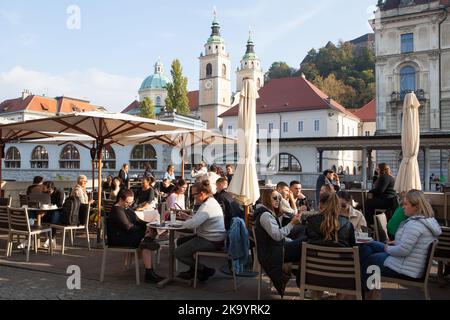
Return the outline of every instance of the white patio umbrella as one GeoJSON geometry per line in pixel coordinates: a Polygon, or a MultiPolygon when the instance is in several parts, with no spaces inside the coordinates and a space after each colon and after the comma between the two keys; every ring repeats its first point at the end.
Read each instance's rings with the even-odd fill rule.
{"type": "MultiPolygon", "coordinates": [[[[97,153],[97,158],[99,163],[98,170],[98,194],[99,220],[100,222],[102,183],[102,151],[105,146],[116,143],[121,145],[121,141],[132,135],[136,135],[151,132],[179,130],[186,130],[188,127],[167,122],[128,115],[129,114],[100,112],[95,111],[93,112],[73,113],[59,116],[32,120],[24,122],[4,125],[0,126],[0,130],[21,131],[25,131],[25,133],[46,131],[61,134],[84,135],[95,139],[95,146],[91,150],[97,153]]],[[[48,134],[45,138],[53,137],[48,134]]]]}
{"type": "Polygon", "coordinates": [[[257,145],[256,122],[256,99],[259,98],[255,84],[252,79],[246,79],[243,84],[243,88],[240,95],[240,101],[238,121],[238,148],[239,158],[238,165],[228,190],[232,194],[233,194],[238,202],[245,206],[246,210],[246,224],[248,221],[248,206],[252,205],[258,200],[260,196],[257,173],[256,166],[256,151],[257,145]]]}
{"type": "Polygon", "coordinates": [[[237,141],[237,139],[224,136],[219,132],[205,129],[192,128],[191,130],[179,130],[167,132],[161,132],[138,135],[127,138],[124,142],[128,143],[143,144],[151,143],[169,145],[181,149],[182,171],[182,177],[184,178],[185,174],[184,169],[185,157],[187,148],[191,148],[197,145],[205,146],[206,145],[234,145],[237,141]]]}
{"type": "Polygon", "coordinates": [[[408,93],[405,97],[403,108],[402,144],[403,158],[396,180],[395,187],[396,192],[407,192],[413,189],[422,190],[419,166],[417,159],[419,151],[420,141],[420,133],[419,110],[420,104],[415,94],[413,93],[408,93]]]}

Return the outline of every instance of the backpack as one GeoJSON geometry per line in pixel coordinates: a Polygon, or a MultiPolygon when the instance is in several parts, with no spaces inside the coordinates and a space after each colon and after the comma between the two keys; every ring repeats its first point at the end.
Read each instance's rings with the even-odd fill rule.
{"type": "Polygon", "coordinates": [[[74,226],[79,225],[80,200],[79,199],[72,196],[69,196],[65,201],[62,208],[62,212],[61,223],[64,225],[70,225],[74,226]]]}

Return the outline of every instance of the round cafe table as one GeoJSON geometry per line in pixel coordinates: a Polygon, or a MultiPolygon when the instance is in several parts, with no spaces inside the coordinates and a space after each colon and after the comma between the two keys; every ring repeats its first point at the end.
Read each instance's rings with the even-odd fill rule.
{"type": "Polygon", "coordinates": [[[34,208],[28,207],[27,210],[32,212],[36,212],[37,220],[36,226],[40,227],[41,226],[41,219],[45,214],[60,210],[63,209],[56,206],[57,207],[47,207],[43,208],[43,207],[38,208],[34,208]]]}
{"type": "Polygon", "coordinates": [[[190,281],[180,279],[175,277],[175,257],[174,253],[175,247],[175,233],[178,231],[184,230],[182,226],[182,221],[177,221],[176,223],[172,223],[168,222],[162,224],[156,223],[149,223],[147,226],[152,229],[159,231],[169,231],[169,274],[167,278],[157,284],[157,288],[163,288],[167,285],[175,281],[185,284],[191,285],[190,281]]]}

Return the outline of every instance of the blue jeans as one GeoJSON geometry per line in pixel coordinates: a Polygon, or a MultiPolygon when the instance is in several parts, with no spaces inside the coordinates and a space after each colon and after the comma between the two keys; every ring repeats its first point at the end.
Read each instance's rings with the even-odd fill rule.
{"type": "Polygon", "coordinates": [[[363,291],[369,291],[367,284],[367,280],[372,274],[367,272],[370,266],[379,266],[382,276],[393,277],[398,277],[402,275],[393,270],[389,268],[384,266],[384,262],[389,256],[384,249],[386,244],[376,241],[372,241],[359,247],[360,260],[361,270],[361,275],[362,287],[363,291]]]}
{"type": "MultiPolygon", "coordinates": [[[[62,211],[52,211],[46,214],[45,214],[42,220],[44,222],[52,224],[60,224],[61,222],[62,211]]],[[[57,229],[56,228],[52,228],[52,238],[55,239],[56,237],[56,233],[57,229]]]]}

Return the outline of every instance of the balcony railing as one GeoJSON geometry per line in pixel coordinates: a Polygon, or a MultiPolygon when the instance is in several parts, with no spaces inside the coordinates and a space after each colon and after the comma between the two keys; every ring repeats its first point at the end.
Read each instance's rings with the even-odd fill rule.
{"type": "Polygon", "coordinates": [[[414,91],[410,90],[406,90],[399,92],[393,92],[391,95],[391,102],[403,102],[406,95],[407,94],[413,92],[415,93],[418,100],[422,101],[426,99],[425,96],[425,91],[422,89],[418,89],[414,91]]]}

